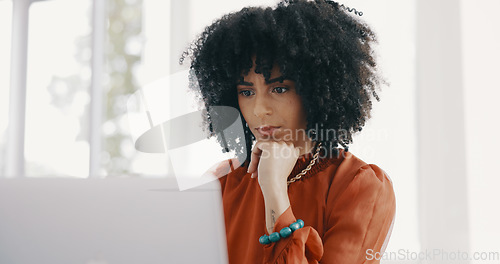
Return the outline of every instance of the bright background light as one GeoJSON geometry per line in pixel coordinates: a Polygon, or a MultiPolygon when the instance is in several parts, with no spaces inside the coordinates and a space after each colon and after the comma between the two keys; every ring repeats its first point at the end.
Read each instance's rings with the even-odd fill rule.
{"type": "MultiPolygon", "coordinates": [[[[34,3],[30,10],[28,61],[25,155],[27,177],[88,177],[89,149],[87,138],[90,68],[91,0],[60,1],[54,0],[34,3]]],[[[219,0],[215,1],[191,0],[187,6],[189,23],[176,25],[187,33],[181,37],[172,35],[171,1],[135,0],[109,0],[108,4],[120,11],[108,25],[108,31],[105,86],[105,93],[115,101],[107,101],[108,112],[118,113],[111,117],[106,117],[101,131],[108,145],[102,155],[102,175],[110,177],[132,176],[151,177],[164,177],[168,171],[166,155],[139,153],[135,150],[126,114],[126,103],[131,93],[187,67],[174,68],[182,51],[203,29],[215,19],[226,13],[251,5],[274,5],[275,0],[219,0]],[[115,56],[119,41],[112,34],[121,35],[135,28],[141,28],[126,40],[123,56],[115,56]],[[128,80],[117,72],[128,70],[133,80],[128,80]],[[111,93],[112,87],[126,87],[128,91],[111,93]],[[127,62],[127,56],[138,56],[136,64],[127,62]]],[[[396,251],[400,249],[420,250],[418,203],[416,92],[416,1],[380,0],[376,1],[346,0],[344,4],[364,12],[363,18],[376,31],[379,41],[377,51],[380,69],[390,85],[380,92],[381,102],[374,104],[373,116],[362,133],[355,137],[351,152],[368,163],[376,164],[386,171],[393,180],[397,198],[396,222],[387,251],[396,251]]],[[[500,201],[500,178],[495,166],[500,156],[496,150],[500,148],[497,100],[500,96],[500,85],[497,79],[500,68],[497,62],[500,58],[500,35],[496,34],[500,19],[495,12],[500,9],[500,3],[495,0],[461,0],[463,75],[464,93],[466,142],[456,142],[466,146],[467,189],[470,230],[470,251],[499,250],[500,212],[495,209],[495,201],[500,201]]],[[[6,133],[8,122],[12,1],[0,1],[0,171],[4,168],[6,133]]],[[[185,106],[171,104],[170,108],[181,108],[185,106]]]]}

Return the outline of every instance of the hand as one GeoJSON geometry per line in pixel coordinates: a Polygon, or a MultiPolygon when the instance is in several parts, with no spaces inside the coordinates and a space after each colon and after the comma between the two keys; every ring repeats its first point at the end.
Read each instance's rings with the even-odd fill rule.
{"type": "Polygon", "coordinates": [[[289,175],[296,163],[301,149],[294,147],[293,143],[287,143],[282,141],[278,142],[270,141],[258,141],[252,151],[248,172],[252,174],[252,178],[258,177],[258,181],[264,194],[268,191],[273,191],[278,187],[287,187],[287,179],[289,175]]]}

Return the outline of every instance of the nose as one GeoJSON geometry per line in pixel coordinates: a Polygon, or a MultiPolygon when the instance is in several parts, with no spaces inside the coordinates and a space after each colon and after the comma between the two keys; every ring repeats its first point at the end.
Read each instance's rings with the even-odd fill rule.
{"type": "Polygon", "coordinates": [[[260,94],[255,97],[254,112],[254,113],[256,117],[263,117],[267,115],[271,115],[273,113],[272,104],[266,94],[260,94]]]}

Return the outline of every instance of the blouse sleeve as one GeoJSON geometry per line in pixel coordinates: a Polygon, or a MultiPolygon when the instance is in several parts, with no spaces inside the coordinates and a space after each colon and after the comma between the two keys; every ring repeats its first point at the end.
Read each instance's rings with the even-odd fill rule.
{"type": "Polygon", "coordinates": [[[327,217],[327,230],[324,236],[324,245],[325,251],[321,263],[380,263],[375,256],[381,256],[375,253],[382,254],[387,244],[392,228],[395,212],[395,196],[391,180],[385,172],[375,165],[370,164],[361,167],[350,183],[341,194],[337,195],[330,193],[326,206],[331,209],[327,217]]]}
{"type": "MultiPolygon", "coordinates": [[[[284,263],[304,264],[311,263],[317,263],[323,254],[323,247],[321,239],[317,231],[313,228],[307,225],[293,232],[291,236],[285,239],[281,239],[277,242],[265,245],[264,248],[264,264],[273,263],[279,264],[284,263]]],[[[277,220],[272,232],[278,232],[283,228],[288,226],[297,220],[296,219],[290,206],[277,220]]],[[[268,234],[266,229],[266,234],[268,234]]]]}
{"type": "MultiPolygon", "coordinates": [[[[380,263],[375,257],[384,252],[391,231],[395,212],[395,198],[391,180],[386,173],[375,165],[365,165],[360,168],[350,183],[339,194],[337,189],[331,187],[326,206],[326,229],[322,240],[317,231],[312,227],[307,225],[296,231],[288,238],[264,246],[265,256],[264,263],[325,263],[329,264],[340,263],[380,263]]],[[[290,206],[277,220],[273,232],[276,232],[296,221],[290,206]]]]}

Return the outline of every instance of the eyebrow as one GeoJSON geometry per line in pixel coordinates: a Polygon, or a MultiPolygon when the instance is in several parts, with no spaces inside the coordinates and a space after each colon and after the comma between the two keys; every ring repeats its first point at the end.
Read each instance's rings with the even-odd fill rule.
{"type": "MultiPolygon", "coordinates": [[[[282,76],[275,78],[264,81],[267,83],[265,84],[270,84],[276,82],[278,82],[283,83],[283,82],[286,78],[283,76],[282,76]]],[[[244,77],[242,76],[241,75],[238,85],[253,86],[253,83],[244,81],[244,77]]]]}

